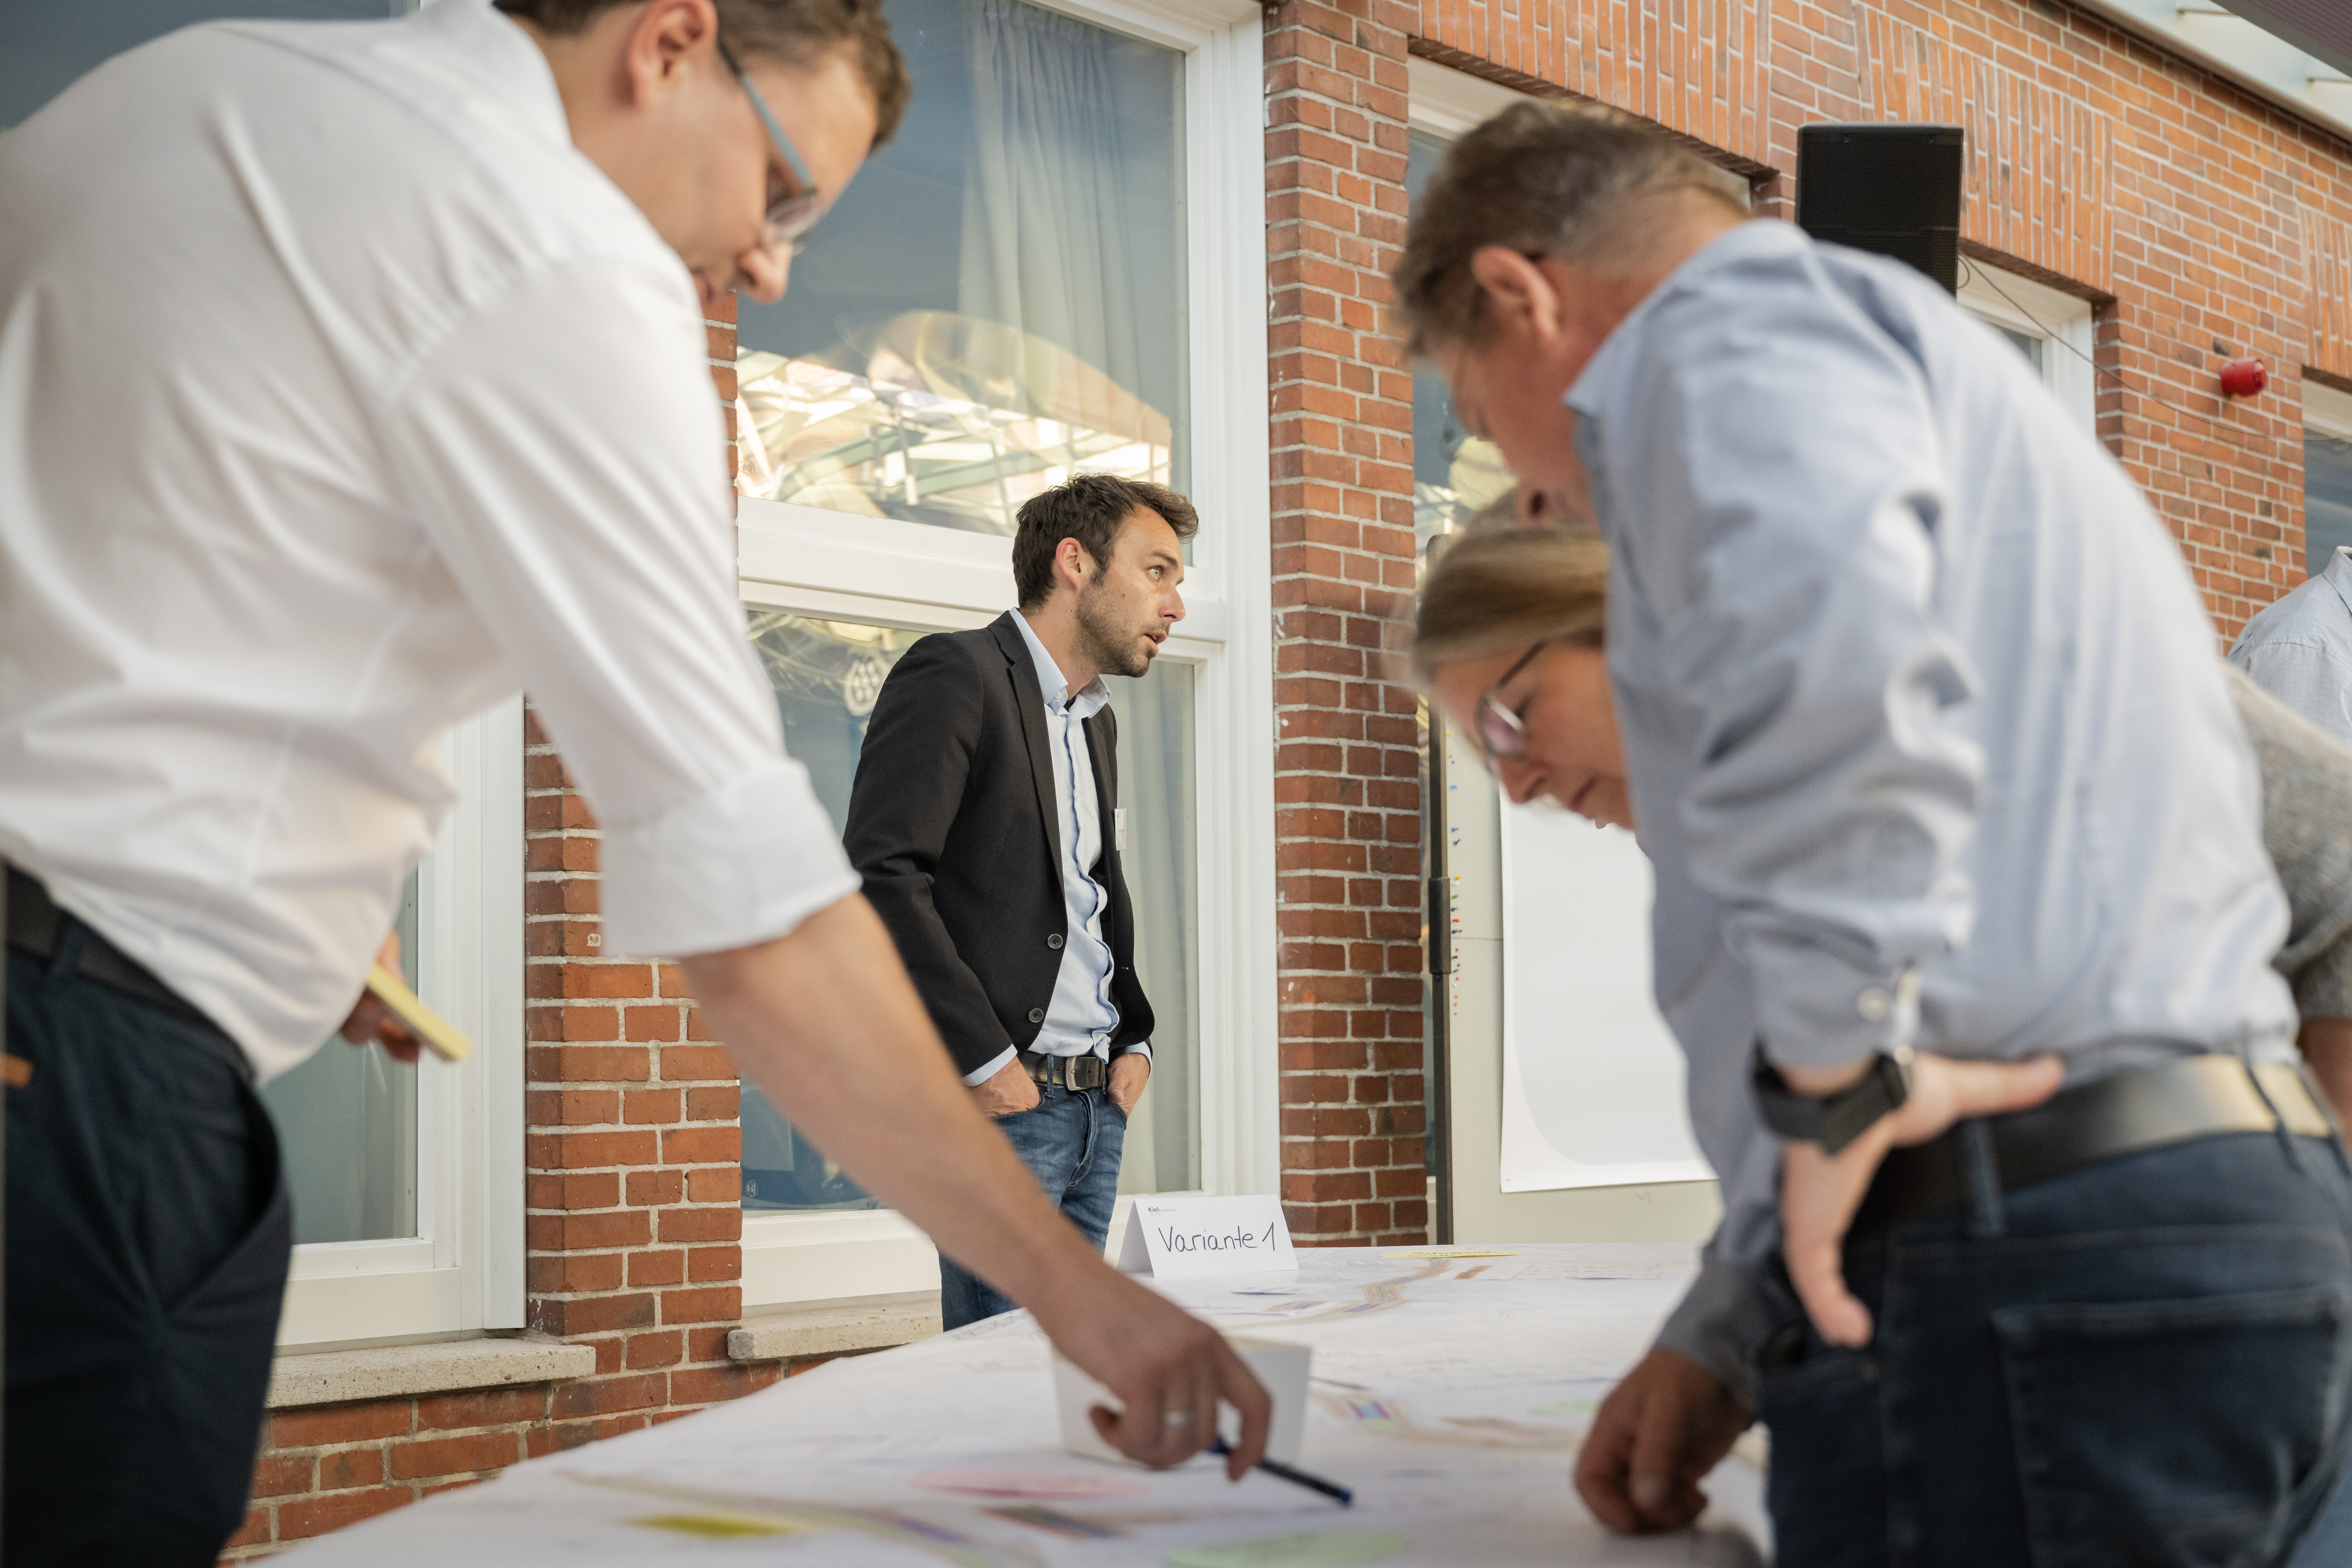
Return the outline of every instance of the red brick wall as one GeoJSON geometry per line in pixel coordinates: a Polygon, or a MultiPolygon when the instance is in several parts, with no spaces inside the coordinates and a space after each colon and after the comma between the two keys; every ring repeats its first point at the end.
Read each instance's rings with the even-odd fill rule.
{"type": "Polygon", "coordinates": [[[1402,648],[1414,576],[1410,375],[1387,337],[1385,278],[1403,237],[1407,152],[1406,37],[1415,14],[1402,0],[1290,0],[1268,17],[1266,168],[1276,736],[1276,774],[1283,1199],[1295,1236],[1302,1244],[1414,1241],[1427,1237],[1423,1057],[1419,773],[1412,692],[1387,677],[1384,657],[1402,648]]]}
{"type": "Polygon", "coordinates": [[[2100,430],[2178,534],[2225,638],[2252,613],[2303,580],[2301,369],[2352,376],[2352,145],[2088,12],[2053,0],[1689,0],[1688,5],[1603,5],[1598,0],[1423,0],[1415,29],[1432,44],[1630,110],[1781,172],[1764,190],[1768,211],[1788,214],[1799,126],[1820,120],[1932,120],[1966,124],[1971,140],[1964,232],[1971,252],[2099,300],[2100,430]],[[2271,391],[2251,401],[2222,399],[2215,377],[2223,361],[2244,353],[2262,357],[2274,374],[2271,391]]]}
{"type": "MultiPolygon", "coordinates": [[[[283,1410],[273,1413],[267,1428],[246,1524],[227,1544],[223,1563],[250,1561],[441,1491],[490,1479],[510,1464],[579,1445],[616,1427],[613,1421],[578,1415],[577,1407],[601,1380],[584,1379],[283,1410]]],[[[762,1364],[746,1381],[746,1392],[836,1358],[822,1355],[762,1364]]],[[[667,1419],[681,1410],[651,1412],[651,1420],[667,1419]]]]}

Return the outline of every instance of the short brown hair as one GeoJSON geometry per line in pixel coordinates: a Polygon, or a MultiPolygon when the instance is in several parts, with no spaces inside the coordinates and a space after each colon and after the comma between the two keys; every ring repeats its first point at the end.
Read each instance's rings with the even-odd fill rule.
{"type": "MultiPolygon", "coordinates": [[[[910,77],[878,0],[713,0],[722,34],[740,56],[780,60],[796,68],[811,68],[840,47],[854,47],[861,71],[875,100],[878,123],[872,145],[877,148],[890,141],[899,127],[913,90],[910,77]]],[[[498,11],[530,21],[552,37],[572,36],[585,29],[600,14],[633,0],[493,0],[498,11]]]]}
{"type": "Polygon", "coordinates": [[[1713,165],[1648,125],[1612,110],[1528,100],[1491,118],[1455,142],[1420,196],[1402,255],[1391,276],[1398,304],[1410,328],[1408,353],[1423,357],[1442,346],[1475,343],[1481,336],[1484,291],[1471,272],[1471,257],[1488,245],[1570,262],[1595,260],[1633,238],[1621,222],[1628,200],[1685,190],[1699,192],[1747,217],[1713,165]]]}
{"type": "Polygon", "coordinates": [[[1560,641],[1585,647],[1601,646],[1606,616],[1609,549],[1597,530],[1570,526],[1521,526],[1496,521],[1449,537],[1427,568],[1417,607],[1412,647],[1413,669],[1424,681],[1441,666],[1483,658],[1537,641],[1560,641]]]}
{"type": "Polygon", "coordinates": [[[1125,520],[1139,509],[1160,515],[1181,541],[1193,537],[1199,527],[1198,511],[1185,497],[1166,486],[1105,474],[1083,474],[1030,498],[1019,509],[1012,553],[1019,603],[1024,609],[1042,604],[1051,594],[1055,556],[1061,540],[1073,537],[1097,565],[1107,565],[1125,520]]]}

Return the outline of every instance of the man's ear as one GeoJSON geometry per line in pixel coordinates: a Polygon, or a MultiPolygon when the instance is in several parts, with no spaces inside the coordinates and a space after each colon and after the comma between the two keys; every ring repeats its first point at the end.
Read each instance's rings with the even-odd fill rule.
{"type": "MultiPolygon", "coordinates": [[[[626,29],[623,58],[624,89],[634,107],[643,107],[683,79],[688,60],[698,50],[709,52],[717,30],[717,15],[711,0],[650,0],[633,20],[619,22],[626,29]]],[[[618,15],[626,17],[625,7],[618,15]]]]}
{"type": "Polygon", "coordinates": [[[1557,335],[1561,325],[1563,302],[1551,279],[1535,259],[1507,247],[1494,245],[1479,247],[1471,258],[1471,273],[1486,296],[1486,313],[1488,326],[1513,336],[1530,336],[1544,341],[1557,335]]]}
{"type": "Polygon", "coordinates": [[[1083,588],[1095,563],[1083,546],[1075,536],[1066,536],[1057,542],[1055,550],[1055,563],[1058,574],[1068,577],[1076,587],[1083,588]]]}

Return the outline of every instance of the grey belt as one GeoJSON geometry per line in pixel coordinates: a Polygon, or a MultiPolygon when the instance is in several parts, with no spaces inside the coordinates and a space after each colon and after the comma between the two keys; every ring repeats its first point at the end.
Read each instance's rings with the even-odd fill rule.
{"type": "Polygon", "coordinates": [[[1029,1076],[1040,1085],[1058,1085],[1073,1090],[1100,1089],[1107,1083],[1108,1063],[1091,1053],[1071,1057],[1060,1057],[1024,1049],[1019,1052],[1019,1060],[1029,1076]]]}

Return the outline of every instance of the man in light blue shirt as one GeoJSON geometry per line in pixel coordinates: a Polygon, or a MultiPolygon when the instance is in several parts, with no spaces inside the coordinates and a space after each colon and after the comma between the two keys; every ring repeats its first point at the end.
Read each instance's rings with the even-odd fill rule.
{"type": "Polygon", "coordinates": [[[2352,745],[2352,548],[2338,547],[2324,570],[2251,618],[2228,657],[2273,696],[2347,745],[2352,745]]]}
{"type": "MultiPolygon", "coordinates": [[[[2234,1322],[2254,1291],[2352,1293],[2344,1163],[2293,1061],[2294,1007],[2271,965],[2288,912],[2261,838],[2258,778],[2210,648],[2211,625],[2172,540],[2115,460],[2066,417],[2009,348],[1903,265],[1815,244],[1790,225],[1748,221],[1691,155],[1627,119],[1531,102],[1465,136],[1424,194],[1395,280],[1415,344],[1447,374],[1465,428],[1495,440],[1527,488],[1589,500],[1612,547],[1606,655],[1641,840],[1654,865],[1656,997],[1689,1058],[1689,1109],[1727,1208],[1698,1280],[1649,1356],[1604,1406],[1578,1466],[1584,1498],[1615,1529],[1671,1528],[1697,1511],[1696,1482],[1756,1410],[1774,1430],[1773,1506],[1780,1562],[2054,1562],[2077,1550],[2167,1563],[2192,1537],[2229,1561],[2268,1561],[2308,1524],[2352,1437],[2343,1419],[2303,1416],[2311,1390],[2347,1391],[2331,1335],[2248,1331],[2251,1360],[2158,1322],[2234,1322]],[[2295,1453],[2266,1479],[2242,1474],[2236,1454],[2295,1453]]],[[[1505,679],[1484,702],[1520,712],[1543,699],[1505,679]]]]}
{"type": "MultiPolygon", "coordinates": [[[[1134,967],[1135,923],[1122,869],[1126,814],[1118,803],[1118,739],[1105,675],[1141,676],[1181,615],[1182,546],[1198,524],[1190,502],[1163,486],[1085,474],[1034,496],[1021,507],[1012,555],[1020,606],[984,628],[920,638],[885,681],[861,752],[844,841],[966,1084],[1069,1221],[1099,1248],[1115,1205],[1126,1125],[1150,1073],[1153,1015],[1134,967]]],[[[1012,1299],[949,1256],[942,1258],[942,1314],[950,1329],[1012,1309],[1012,1299]]]]}

